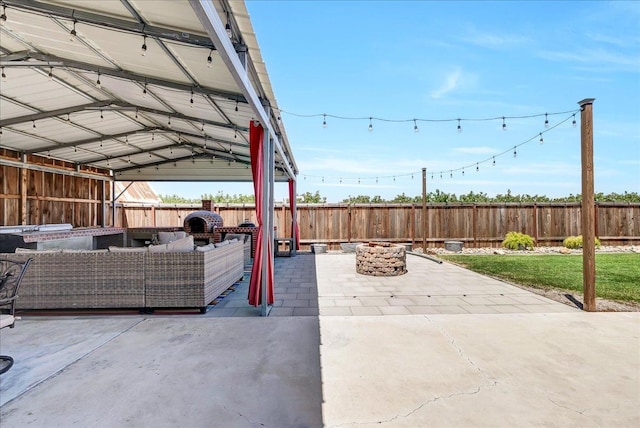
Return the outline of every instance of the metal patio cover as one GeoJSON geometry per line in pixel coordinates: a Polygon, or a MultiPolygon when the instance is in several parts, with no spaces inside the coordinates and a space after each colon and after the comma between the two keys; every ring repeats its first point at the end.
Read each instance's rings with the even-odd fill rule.
{"type": "MultiPolygon", "coordinates": [[[[54,1],[4,0],[0,31],[0,60],[3,76],[0,86],[0,147],[74,163],[78,172],[84,167],[95,167],[111,171],[115,180],[148,181],[251,181],[248,128],[251,119],[258,120],[269,132],[275,146],[275,182],[295,178],[297,168],[283,125],[279,118],[277,105],[244,2],[221,0],[190,0],[152,1],[148,0],[54,1]]],[[[5,165],[12,162],[0,159],[5,165]]]]}

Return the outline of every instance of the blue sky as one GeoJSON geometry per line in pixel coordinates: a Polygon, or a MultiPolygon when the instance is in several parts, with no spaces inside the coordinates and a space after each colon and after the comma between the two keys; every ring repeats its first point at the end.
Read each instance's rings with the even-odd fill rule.
{"type": "MultiPolygon", "coordinates": [[[[580,113],[576,113],[577,127],[572,126],[572,113],[554,115],[550,113],[579,110],[578,101],[594,97],[595,192],[640,192],[640,2],[494,2],[369,1],[247,1],[247,5],[299,170],[298,193],[318,191],[331,202],[362,194],[392,198],[401,192],[411,196],[422,194],[421,168],[427,168],[427,189],[453,193],[484,192],[492,195],[508,192],[560,196],[581,193],[580,142],[580,113]],[[544,126],[545,116],[528,119],[505,119],[507,130],[502,131],[502,121],[468,121],[464,119],[534,115],[548,113],[549,129],[544,126]],[[457,122],[412,121],[416,118],[430,120],[462,118],[462,132],[457,132],[457,122]],[[369,117],[408,121],[399,123],[372,119],[373,131],[368,131],[369,117]],[[366,118],[361,120],[343,120],[331,116],[366,118]],[[322,128],[323,114],[327,114],[327,128],[322,128]]],[[[198,198],[203,193],[252,193],[251,184],[210,183],[194,185],[154,183],[156,191],[198,198]]],[[[286,184],[276,184],[276,201],[287,197],[286,184]]]]}

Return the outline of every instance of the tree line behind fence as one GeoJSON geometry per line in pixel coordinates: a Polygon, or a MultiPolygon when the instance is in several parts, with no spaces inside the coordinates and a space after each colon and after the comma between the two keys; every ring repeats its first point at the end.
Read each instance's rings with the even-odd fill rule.
{"type": "MultiPolygon", "coordinates": [[[[505,204],[428,204],[426,211],[426,242],[429,247],[440,246],[447,240],[464,241],[466,246],[499,246],[508,231],[517,231],[531,235],[539,245],[560,245],[564,238],[581,234],[581,207],[578,203],[505,204]]],[[[421,204],[302,204],[297,207],[302,249],[308,249],[310,244],[319,243],[327,244],[332,248],[338,248],[340,242],[363,242],[371,240],[380,240],[394,242],[411,242],[420,247],[423,242],[423,213],[421,204]]],[[[596,234],[604,245],[640,245],[640,203],[597,203],[594,208],[596,212],[596,234]]],[[[164,205],[147,207],[116,204],[115,227],[182,227],[184,218],[195,210],[200,209],[200,205],[164,205]]],[[[222,204],[214,209],[223,217],[225,226],[235,226],[246,221],[257,223],[253,205],[222,204]]],[[[275,211],[276,236],[285,237],[291,235],[291,214],[288,205],[277,205],[275,211]]]]}

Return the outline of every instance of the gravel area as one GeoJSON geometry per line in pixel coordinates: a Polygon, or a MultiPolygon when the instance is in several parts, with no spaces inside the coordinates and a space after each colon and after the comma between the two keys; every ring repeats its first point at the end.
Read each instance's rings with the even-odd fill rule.
{"type": "MultiPolygon", "coordinates": [[[[460,252],[454,252],[446,250],[443,248],[428,248],[426,253],[434,256],[443,255],[482,255],[501,254],[528,255],[551,254],[563,255],[566,254],[581,254],[583,250],[569,250],[563,247],[537,247],[529,251],[516,251],[499,248],[486,248],[465,248],[460,252]]],[[[574,307],[582,308],[583,302],[583,296],[562,290],[552,289],[541,289],[515,284],[511,284],[531,292],[574,307]]],[[[600,312],[640,312],[640,303],[619,302],[600,298],[596,298],[596,309],[600,312]]],[[[640,246],[603,246],[595,251],[597,253],[640,253],[640,246]]],[[[417,248],[413,251],[417,253],[423,253],[422,248],[417,248]]]]}

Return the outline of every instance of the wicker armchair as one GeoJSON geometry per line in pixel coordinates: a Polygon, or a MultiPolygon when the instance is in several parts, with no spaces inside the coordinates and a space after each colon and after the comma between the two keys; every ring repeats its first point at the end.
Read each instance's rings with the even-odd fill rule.
{"type": "MultiPolygon", "coordinates": [[[[16,261],[5,259],[0,261],[0,329],[7,327],[13,328],[15,324],[15,302],[18,297],[18,291],[23,277],[32,259],[30,258],[25,261],[16,261]]],[[[9,370],[13,364],[13,358],[9,356],[0,355],[0,374],[9,370]]]]}

